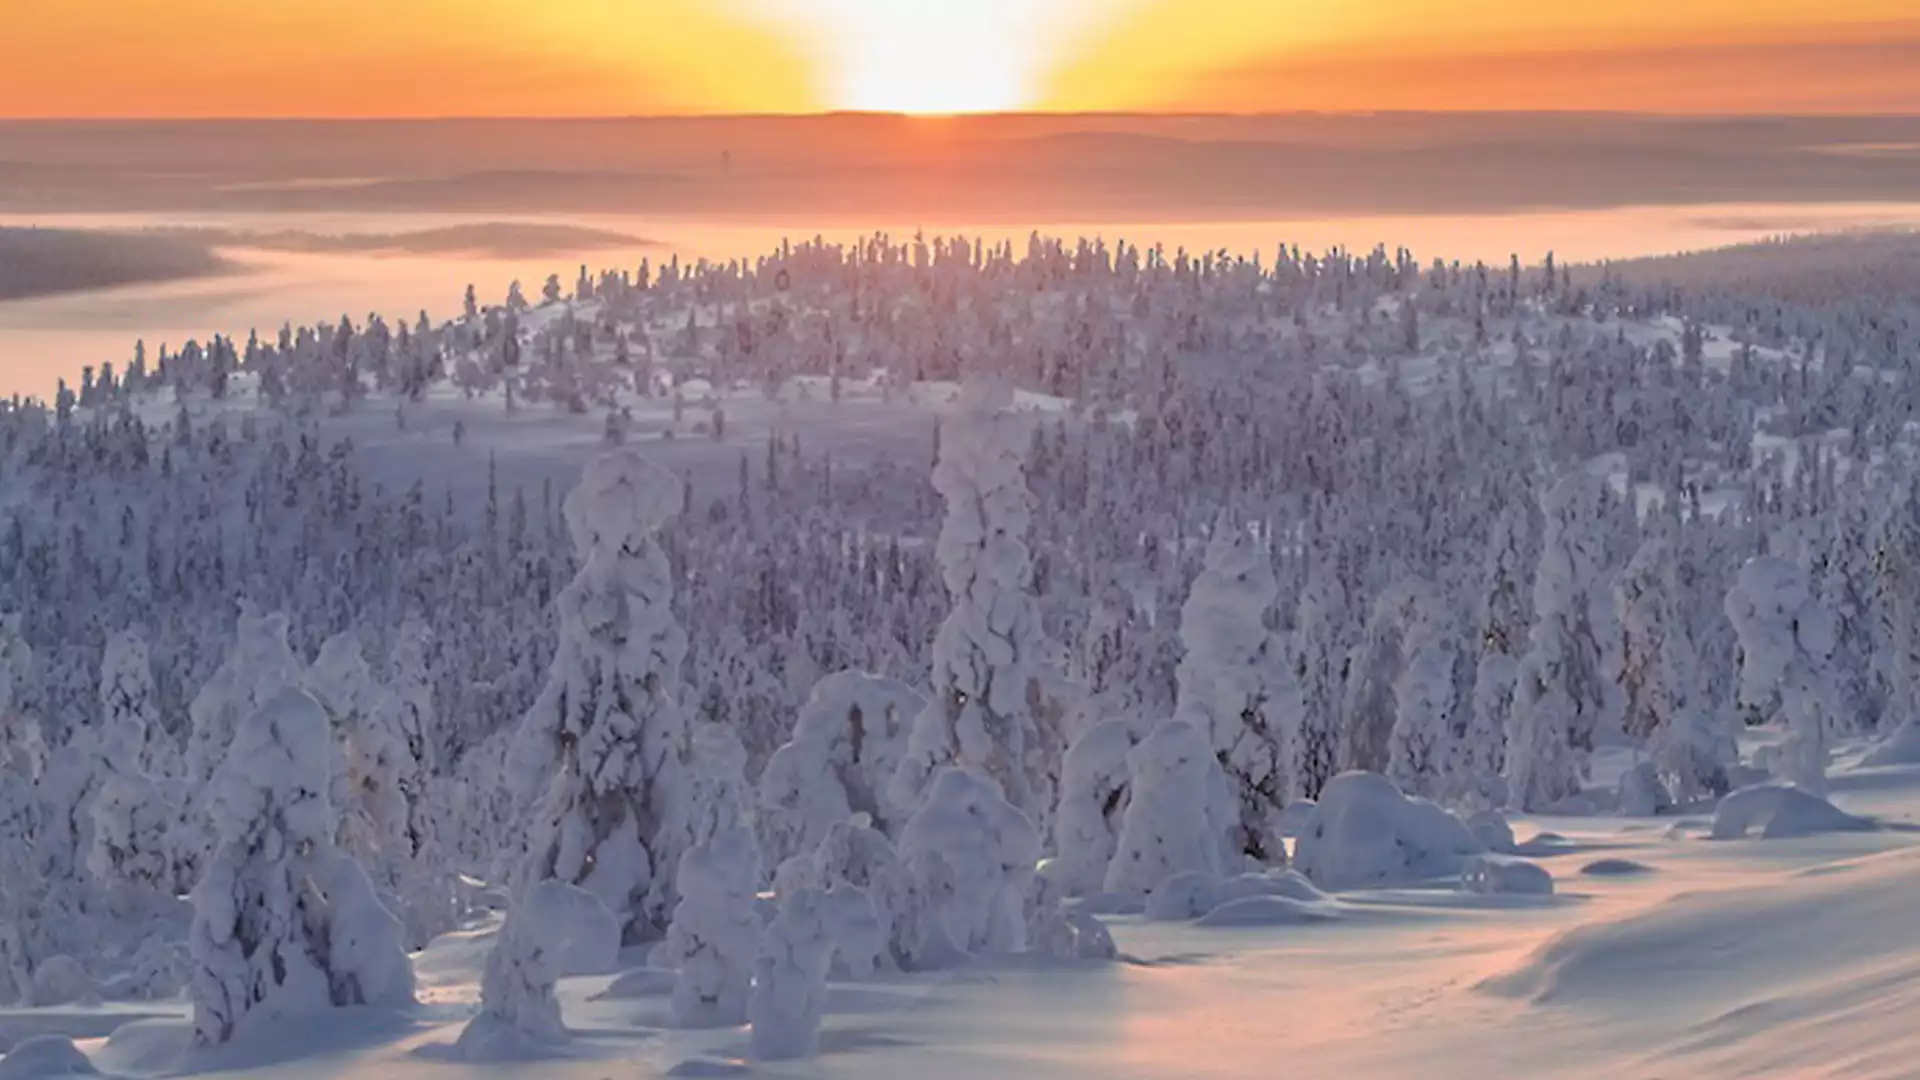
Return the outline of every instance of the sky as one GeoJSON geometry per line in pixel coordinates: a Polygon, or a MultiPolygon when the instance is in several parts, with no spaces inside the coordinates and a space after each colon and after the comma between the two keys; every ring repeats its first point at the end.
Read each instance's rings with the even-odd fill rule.
{"type": "Polygon", "coordinates": [[[1007,110],[1220,112],[1543,109],[1679,112],[1920,112],[1920,14],[1910,0],[1098,0],[367,0],[0,0],[0,117],[131,117],[608,116],[699,113],[802,113],[845,109],[934,113],[1007,110]]]}

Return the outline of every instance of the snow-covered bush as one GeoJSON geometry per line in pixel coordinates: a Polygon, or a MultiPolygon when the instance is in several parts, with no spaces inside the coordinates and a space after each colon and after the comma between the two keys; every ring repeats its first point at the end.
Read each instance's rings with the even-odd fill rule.
{"type": "Polygon", "coordinates": [[[1458,874],[1466,860],[1486,850],[1458,818],[1430,802],[1405,796],[1385,778],[1373,773],[1347,772],[1333,779],[1322,792],[1314,825],[1297,840],[1294,866],[1318,887],[1336,890],[1403,884],[1458,874]]]}
{"type": "Polygon", "coordinates": [[[825,1007],[826,982],[836,944],[823,893],[804,887],[781,899],[779,912],[762,936],[754,969],[754,980],[749,1003],[752,1054],[756,1059],[774,1061],[809,1057],[817,1052],[819,1031],[825,1007]]]}
{"type": "Polygon", "coordinates": [[[1175,717],[1205,733],[1233,788],[1237,808],[1231,841],[1240,852],[1261,862],[1285,863],[1285,849],[1277,833],[1276,820],[1284,803],[1288,783],[1283,775],[1285,732],[1298,727],[1302,708],[1299,692],[1286,665],[1284,644],[1265,624],[1278,592],[1271,561],[1246,531],[1223,520],[1216,524],[1203,571],[1193,584],[1181,613],[1180,634],[1186,652],[1177,672],[1180,689],[1175,717]]]}
{"type": "Polygon", "coordinates": [[[1063,762],[1059,805],[1054,822],[1054,845],[1057,853],[1050,866],[1051,875],[1069,897],[1102,891],[1110,864],[1117,849],[1131,784],[1128,756],[1136,742],[1129,726],[1119,721],[1105,721],[1088,728],[1069,749],[1063,762]]]}
{"type": "Polygon", "coordinates": [[[1725,610],[1740,639],[1740,701],[1751,709],[1764,709],[1777,697],[1788,734],[1781,748],[1782,778],[1814,795],[1825,794],[1828,762],[1827,731],[1833,711],[1830,656],[1835,642],[1833,616],[1813,596],[1805,573],[1793,564],[1777,558],[1764,557],[1748,560],[1726,599],[1725,610]]]}
{"type": "Polygon", "coordinates": [[[747,1002],[760,926],[754,906],[760,870],[759,856],[751,831],[737,824],[681,855],[676,882],[680,898],[665,940],[663,959],[677,969],[671,1004],[676,1022],[685,1027],[720,1027],[746,1022],[747,1002]]]}
{"type": "Polygon", "coordinates": [[[336,1005],[401,1003],[412,1000],[412,975],[392,915],[379,905],[361,869],[334,849],[336,813],[328,800],[330,743],[327,715],[308,694],[288,687],[242,722],[207,794],[217,844],[192,895],[194,910],[191,939],[196,1034],[204,1042],[227,1042],[257,1022],[321,1011],[336,1005]]]}
{"type": "Polygon", "coordinates": [[[1032,589],[1032,561],[1026,542],[1032,518],[1032,499],[1021,464],[1027,432],[1011,412],[1012,389],[997,381],[970,382],[963,392],[960,416],[948,426],[932,481],[948,505],[936,552],[952,607],[933,641],[932,699],[913,721],[902,760],[888,790],[893,803],[903,811],[919,807],[942,768],[956,764],[981,770],[1001,788],[1007,801],[1044,831],[1052,813],[1060,759],[1065,749],[1059,726],[1062,710],[1052,686],[1059,650],[1045,633],[1032,589]]]}
{"type": "Polygon", "coordinates": [[[903,829],[898,850],[917,902],[908,960],[911,967],[922,969],[948,966],[970,955],[1015,953],[1025,946],[1023,902],[1041,850],[1031,821],[1003,797],[991,777],[971,768],[949,767],[937,774],[924,802],[903,829]]]}
{"type": "Polygon", "coordinates": [[[566,960],[582,948],[606,945],[590,932],[582,938],[583,921],[576,917],[583,908],[602,907],[597,899],[573,886],[551,880],[536,883],[523,894],[502,927],[483,974],[481,1011],[462,1031],[457,1045],[461,1055],[472,1062],[510,1059],[563,1043],[569,1038],[554,991],[555,983],[566,973],[566,960]]]}
{"type": "Polygon", "coordinates": [[[1176,874],[1190,873],[1213,879],[1223,874],[1218,766],[1204,733],[1189,723],[1173,721],[1162,725],[1129,752],[1130,798],[1104,885],[1107,892],[1146,894],[1176,874]]]}
{"type": "Polygon", "coordinates": [[[540,800],[533,814],[531,855],[522,875],[528,883],[551,878],[582,886],[622,917],[629,940],[651,940],[662,934],[674,899],[672,870],[690,840],[685,776],[690,735],[678,701],[678,680],[687,640],[672,612],[672,575],[656,534],[681,504],[681,484],[673,475],[624,448],[593,461],[565,505],[567,523],[582,562],[578,574],[559,599],[560,639],[546,685],[519,730],[508,765],[524,798],[540,800]]]}
{"type": "Polygon", "coordinates": [[[903,683],[851,670],[821,678],[800,711],[788,742],[775,751],[760,776],[757,802],[769,858],[776,862],[813,850],[833,826],[863,812],[881,832],[894,833],[905,821],[886,793],[903,754],[907,725],[926,708],[926,700],[903,683]]]}

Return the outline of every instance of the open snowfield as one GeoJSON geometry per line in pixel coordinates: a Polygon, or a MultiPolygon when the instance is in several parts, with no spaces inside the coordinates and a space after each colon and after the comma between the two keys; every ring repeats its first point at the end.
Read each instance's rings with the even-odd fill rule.
{"type": "MultiPolygon", "coordinates": [[[[665,1001],[671,973],[640,979],[632,996],[605,997],[613,976],[566,978],[560,988],[565,1021],[579,1037],[562,1052],[538,1060],[475,1066],[449,1060],[451,1045],[477,1005],[479,972],[495,932],[490,926],[446,936],[414,958],[422,1004],[398,1014],[352,1009],[264,1033],[244,1047],[192,1050],[184,1003],[0,1011],[0,1038],[68,1034],[109,1074],[307,1080],[354,1076],[404,1080],[470,1076],[586,1080],[610,1076],[797,1076],[879,1080],[892,1077],[1231,1078],[1258,1075],[1282,1060],[1292,1076],[1401,1078],[1826,1076],[1909,1077],[1920,1038],[1910,1021],[1920,993],[1920,932],[1911,916],[1920,873],[1920,767],[1836,769],[1835,804],[1877,821],[1877,830],[1777,839],[1708,840],[1706,817],[1513,819],[1522,850],[1556,879],[1552,897],[1488,897],[1462,892],[1453,883],[1339,894],[1334,917],[1298,926],[1232,928],[1113,919],[1124,960],[1114,964],[980,964],[961,972],[834,985],[819,1059],[801,1064],[749,1065],[743,1031],[677,1031],[665,1001]]],[[[644,968],[642,952],[629,950],[622,969],[644,968]]]]}

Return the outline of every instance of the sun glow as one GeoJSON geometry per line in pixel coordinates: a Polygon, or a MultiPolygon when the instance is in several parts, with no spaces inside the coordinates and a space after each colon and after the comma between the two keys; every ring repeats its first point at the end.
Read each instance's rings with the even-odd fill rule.
{"type": "Polygon", "coordinates": [[[748,0],[765,15],[785,21],[797,31],[821,71],[821,94],[834,109],[932,114],[1005,111],[1031,107],[1045,94],[1045,80],[1072,36],[1092,23],[1098,0],[748,0]]]}

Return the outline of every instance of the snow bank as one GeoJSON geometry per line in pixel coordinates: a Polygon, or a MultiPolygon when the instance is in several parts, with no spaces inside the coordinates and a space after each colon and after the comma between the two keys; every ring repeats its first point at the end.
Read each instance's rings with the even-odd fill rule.
{"type": "Polygon", "coordinates": [[[1460,886],[1463,891],[1484,895],[1552,895],[1555,890],[1552,875],[1538,864],[1517,858],[1483,854],[1470,860],[1461,875],[1460,886]]]}
{"type": "Polygon", "coordinates": [[[1221,904],[1198,919],[1196,925],[1205,928],[1236,928],[1304,925],[1332,920],[1340,916],[1330,903],[1305,901],[1284,896],[1264,895],[1244,897],[1221,904]]]}
{"type": "Polygon", "coordinates": [[[1825,799],[1793,787],[1769,784],[1743,788],[1724,797],[1716,809],[1710,836],[1714,839],[1729,839],[1745,837],[1758,827],[1762,839],[1779,839],[1830,832],[1872,830],[1877,826],[1870,820],[1845,813],[1825,799]]]}
{"type": "Polygon", "coordinates": [[[1331,780],[1321,794],[1315,823],[1297,841],[1294,866],[1323,889],[1345,889],[1400,884],[1460,874],[1466,860],[1487,850],[1456,816],[1425,800],[1407,798],[1385,778],[1375,773],[1347,772],[1331,780]]]}
{"type": "Polygon", "coordinates": [[[0,1080],[54,1080],[58,1077],[101,1076],[87,1056],[76,1047],[72,1040],[58,1036],[46,1035],[26,1039],[0,1059],[0,1080]]]}
{"type": "Polygon", "coordinates": [[[1247,874],[1224,879],[1189,873],[1174,875],[1155,888],[1148,898],[1144,913],[1147,919],[1162,921],[1176,921],[1200,918],[1219,908],[1242,900],[1272,897],[1312,904],[1327,900],[1327,895],[1297,870],[1282,870],[1247,874]]]}

